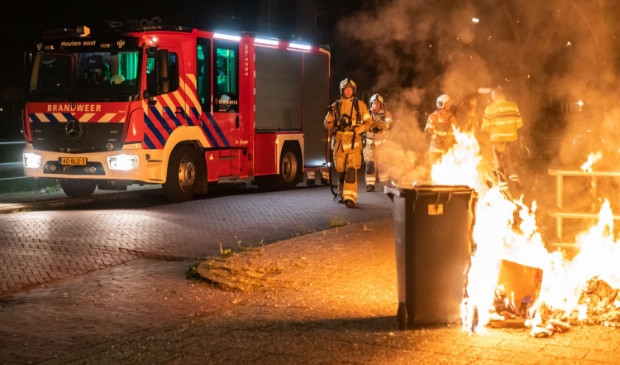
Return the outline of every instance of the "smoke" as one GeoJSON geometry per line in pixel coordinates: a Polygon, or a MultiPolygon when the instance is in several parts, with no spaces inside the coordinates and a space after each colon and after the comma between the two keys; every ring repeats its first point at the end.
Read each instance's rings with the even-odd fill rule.
{"type": "Polygon", "coordinates": [[[429,179],[428,150],[428,141],[423,128],[439,94],[447,93],[455,100],[460,100],[480,87],[489,85],[490,79],[484,60],[470,47],[476,38],[471,20],[477,14],[471,1],[460,1],[455,3],[401,0],[377,2],[366,11],[355,14],[341,22],[339,30],[342,38],[348,40],[351,47],[362,48],[364,68],[373,68],[373,75],[371,93],[380,92],[386,95],[386,108],[394,115],[394,127],[389,136],[391,142],[377,152],[377,164],[390,171],[390,176],[400,182],[424,181],[429,179]]]}
{"type": "MultiPolygon", "coordinates": [[[[620,136],[616,126],[620,117],[619,92],[615,60],[620,37],[614,16],[620,9],[620,4],[613,0],[581,1],[550,0],[544,1],[494,0],[375,0],[367,3],[365,9],[342,20],[339,24],[340,53],[333,56],[355,58],[361,63],[358,86],[372,93],[379,92],[386,96],[386,108],[394,114],[396,132],[389,136],[396,141],[389,150],[377,155],[394,170],[416,180],[427,180],[426,154],[428,143],[422,129],[438,95],[446,93],[454,99],[458,119],[460,101],[480,88],[501,86],[508,91],[508,98],[518,103],[524,119],[524,127],[520,132],[520,140],[532,154],[520,156],[528,168],[523,171],[522,182],[530,185],[536,199],[544,200],[555,196],[555,184],[546,171],[551,167],[578,168],[586,159],[588,153],[604,148],[603,159],[597,166],[618,170],[620,163],[617,159],[620,136]]],[[[489,95],[478,95],[483,109],[489,95]]]]}

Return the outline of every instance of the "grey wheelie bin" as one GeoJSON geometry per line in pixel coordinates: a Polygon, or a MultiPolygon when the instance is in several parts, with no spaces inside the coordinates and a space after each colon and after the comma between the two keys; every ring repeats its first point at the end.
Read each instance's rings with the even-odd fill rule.
{"type": "Polygon", "coordinates": [[[428,185],[414,185],[410,188],[400,188],[385,187],[384,191],[392,200],[394,222],[398,296],[399,305],[397,315],[400,330],[420,325],[447,324],[456,324],[460,322],[460,309],[464,295],[472,248],[472,240],[471,236],[476,196],[475,190],[465,186],[428,185]]]}

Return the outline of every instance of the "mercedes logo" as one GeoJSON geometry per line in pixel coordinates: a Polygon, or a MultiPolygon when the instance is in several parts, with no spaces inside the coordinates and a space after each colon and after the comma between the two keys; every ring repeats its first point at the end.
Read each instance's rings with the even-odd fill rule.
{"type": "Polygon", "coordinates": [[[81,135],[81,127],[78,121],[76,120],[70,120],[66,122],[65,129],[65,133],[68,137],[75,138],[81,135]]]}

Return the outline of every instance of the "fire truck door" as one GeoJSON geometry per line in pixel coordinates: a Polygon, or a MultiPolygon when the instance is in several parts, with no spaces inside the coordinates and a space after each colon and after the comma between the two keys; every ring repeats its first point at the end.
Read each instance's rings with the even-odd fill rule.
{"type": "Polygon", "coordinates": [[[242,125],[243,121],[239,112],[239,47],[239,43],[235,42],[215,41],[213,53],[213,75],[212,79],[214,94],[212,120],[211,120],[215,134],[215,139],[220,148],[232,148],[241,147],[242,125]]]}
{"type": "Polygon", "coordinates": [[[184,74],[181,49],[176,47],[161,47],[155,52],[147,52],[147,89],[151,91],[151,95],[156,102],[149,105],[147,125],[152,131],[161,146],[163,146],[172,132],[180,126],[187,125],[185,92],[184,87],[185,83],[180,82],[180,77],[184,74]],[[160,76],[159,83],[155,76],[158,68],[165,65],[166,52],[168,66],[167,79],[160,76]]]}

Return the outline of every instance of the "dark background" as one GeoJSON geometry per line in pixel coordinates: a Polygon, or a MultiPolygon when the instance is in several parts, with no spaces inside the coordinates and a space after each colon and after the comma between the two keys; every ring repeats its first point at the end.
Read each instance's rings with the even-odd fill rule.
{"type": "MultiPolygon", "coordinates": [[[[337,83],[347,76],[357,81],[359,96],[364,100],[377,91],[384,94],[397,115],[403,119],[414,112],[418,112],[417,124],[422,127],[439,94],[448,92],[457,103],[480,87],[502,86],[509,90],[510,98],[518,102],[524,115],[525,124],[524,137],[543,161],[550,162],[557,156],[565,138],[575,140],[574,136],[593,126],[592,120],[602,120],[601,111],[612,115],[619,96],[617,82],[620,36],[617,19],[620,14],[620,0],[550,0],[543,2],[511,0],[229,0],[224,2],[204,1],[146,1],[142,0],[93,2],[72,0],[46,1],[23,0],[12,3],[9,10],[0,11],[0,23],[3,31],[0,40],[0,140],[19,139],[19,115],[24,98],[23,53],[34,45],[45,29],[86,25],[94,29],[103,26],[105,20],[149,19],[158,15],[166,24],[181,25],[216,31],[246,31],[287,40],[295,39],[328,46],[332,53],[331,96],[337,97],[337,83]],[[577,100],[586,102],[576,119],[574,111],[577,100]],[[419,96],[410,99],[411,90],[419,90],[419,96]],[[481,18],[480,24],[472,24],[472,16],[481,18]],[[582,111],[591,112],[586,118],[582,111]]],[[[607,137],[618,127],[609,121],[600,132],[607,137]]],[[[594,123],[594,127],[602,127],[605,123],[594,123]]]]}
{"type": "Polygon", "coordinates": [[[275,0],[180,1],[152,1],[136,0],[128,1],[108,0],[104,2],[97,2],[70,0],[46,1],[24,0],[13,2],[8,12],[8,3],[0,14],[0,23],[3,31],[0,40],[0,126],[0,140],[17,140],[21,138],[20,114],[25,97],[24,52],[32,48],[45,29],[54,28],[73,28],[79,25],[85,25],[93,29],[104,26],[106,20],[117,21],[151,19],[156,16],[161,18],[164,24],[180,25],[215,31],[245,31],[288,40],[294,39],[325,45],[331,42],[337,20],[361,7],[364,1],[358,0],[311,1],[275,0]],[[303,31],[304,27],[310,31],[303,31]]]}

